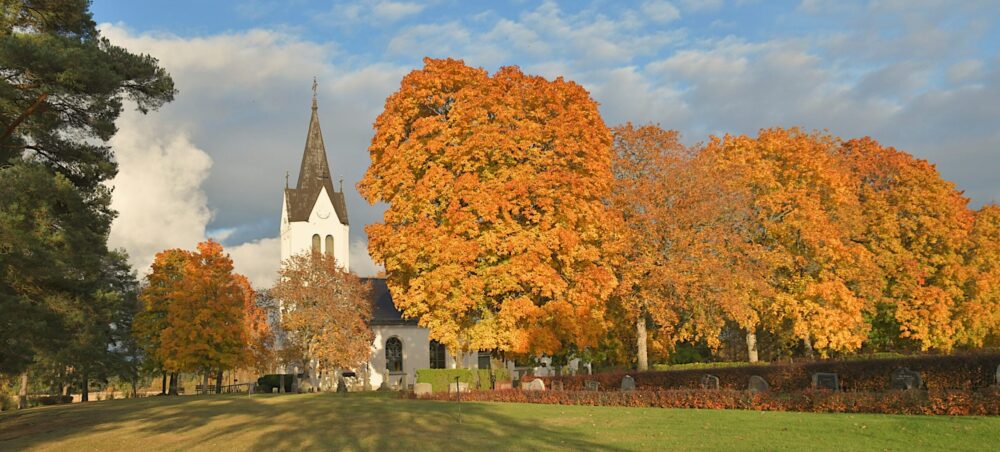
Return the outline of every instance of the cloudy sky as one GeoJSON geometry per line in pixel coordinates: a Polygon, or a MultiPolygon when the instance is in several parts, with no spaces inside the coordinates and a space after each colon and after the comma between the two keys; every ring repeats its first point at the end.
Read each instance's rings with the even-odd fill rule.
{"type": "Polygon", "coordinates": [[[378,270],[367,256],[364,225],[381,220],[382,206],[369,206],[353,189],[369,163],[367,151],[374,119],[405,73],[421,66],[422,57],[454,57],[492,71],[509,64],[546,77],[563,76],[583,84],[599,103],[607,124],[651,122],[679,130],[692,145],[720,133],[751,133],[771,125],[824,129],[842,137],[870,136],[932,162],[970,198],[973,208],[1000,199],[1000,7],[996,1],[883,0],[857,3],[837,0],[766,1],[734,0],[507,2],[448,0],[421,2],[371,0],[349,1],[170,1],[96,0],[92,9],[104,35],[117,45],[156,56],[172,75],[180,92],[176,101],[145,117],[130,110],[119,119],[120,133],[112,140],[120,163],[114,202],[120,214],[113,228],[112,245],[125,247],[142,273],[157,251],[170,247],[189,247],[208,236],[223,241],[238,267],[261,287],[272,282],[279,262],[278,226],[286,170],[294,183],[304,144],[313,76],[319,80],[319,112],[334,177],[343,176],[351,224],[352,269],[365,276],[378,270]]]}

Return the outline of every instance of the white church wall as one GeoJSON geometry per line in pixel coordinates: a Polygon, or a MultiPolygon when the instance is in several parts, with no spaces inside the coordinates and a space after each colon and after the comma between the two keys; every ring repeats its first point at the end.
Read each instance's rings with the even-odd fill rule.
{"type": "MultiPolygon", "coordinates": [[[[430,348],[429,329],[413,325],[380,325],[372,327],[375,334],[370,361],[370,383],[373,388],[377,388],[390,377],[390,383],[395,383],[404,377],[406,385],[415,384],[416,370],[430,368],[430,348]],[[403,361],[403,375],[395,374],[389,375],[386,369],[386,362],[385,349],[386,341],[394,336],[402,341],[403,361]]],[[[449,351],[446,355],[446,367],[450,369],[462,368],[471,369],[478,369],[478,353],[466,353],[461,359],[456,361],[449,351]]]]}

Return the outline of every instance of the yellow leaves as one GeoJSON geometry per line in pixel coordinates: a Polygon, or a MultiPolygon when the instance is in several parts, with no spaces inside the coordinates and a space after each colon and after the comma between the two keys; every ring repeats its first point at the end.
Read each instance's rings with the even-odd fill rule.
{"type": "MultiPolygon", "coordinates": [[[[512,300],[528,300],[539,308],[553,302],[590,303],[607,290],[588,280],[597,275],[589,269],[607,267],[604,244],[609,228],[608,211],[601,201],[610,185],[610,136],[589,94],[575,83],[525,75],[515,67],[503,68],[492,76],[459,61],[426,59],[424,68],[405,76],[398,91],[389,97],[377,121],[370,149],[372,164],[358,188],[369,202],[388,202],[383,225],[369,225],[370,251],[375,259],[385,263],[396,305],[431,329],[431,335],[456,351],[482,339],[506,350],[551,346],[556,341],[575,343],[575,334],[558,334],[536,343],[525,340],[525,331],[542,325],[554,327],[553,315],[497,317],[512,300]]],[[[599,309],[568,310],[567,324],[591,324],[599,309]]]]}

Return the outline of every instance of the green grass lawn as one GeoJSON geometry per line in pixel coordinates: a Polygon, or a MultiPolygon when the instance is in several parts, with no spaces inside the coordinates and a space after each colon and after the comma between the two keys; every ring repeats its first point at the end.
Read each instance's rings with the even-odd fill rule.
{"type": "Polygon", "coordinates": [[[454,403],[395,399],[394,394],[323,394],[291,395],[243,395],[159,397],[46,407],[0,413],[0,449],[105,450],[185,450],[193,448],[210,450],[279,449],[398,450],[421,452],[429,450],[523,449],[764,450],[995,450],[1000,444],[1000,417],[955,417],[790,413],[741,411],[595,407],[490,403],[454,403]]]}

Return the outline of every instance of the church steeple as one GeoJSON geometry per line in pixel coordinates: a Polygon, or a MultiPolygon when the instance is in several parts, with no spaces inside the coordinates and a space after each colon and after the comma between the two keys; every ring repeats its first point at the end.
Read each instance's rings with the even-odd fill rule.
{"type": "Polygon", "coordinates": [[[286,188],[286,197],[288,205],[289,221],[307,221],[320,194],[324,188],[335,209],[340,222],[344,225],[348,224],[346,208],[342,186],[340,192],[334,189],[318,114],[317,95],[317,83],[314,77],[311,115],[297,183],[295,188],[286,188]]]}
{"type": "Polygon", "coordinates": [[[324,143],[318,116],[317,93],[317,83],[314,77],[313,86],[312,111],[296,189],[317,189],[326,185],[329,192],[333,194],[333,187],[324,143]]]}

